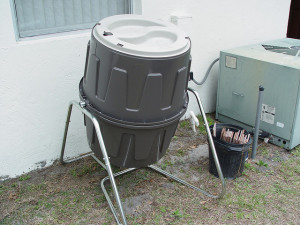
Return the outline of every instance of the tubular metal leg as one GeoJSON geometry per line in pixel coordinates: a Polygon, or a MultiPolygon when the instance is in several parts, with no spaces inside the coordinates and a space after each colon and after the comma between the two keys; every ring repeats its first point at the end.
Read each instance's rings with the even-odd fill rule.
{"type": "MultiPolygon", "coordinates": [[[[120,224],[120,222],[115,208],[114,207],[112,202],[104,185],[105,181],[109,180],[109,176],[106,177],[101,180],[101,188],[105,196],[111,210],[118,224],[120,224]]],[[[131,168],[124,170],[114,174],[114,177],[116,177],[132,171],[136,170],[136,168],[131,168]]]]}
{"type": "MultiPolygon", "coordinates": [[[[88,111],[84,107],[84,105],[75,101],[71,101],[69,105],[63,140],[61,152],[60,161],[62,164],[69,163],[87,156],[90,156],[94,158],[94,160],[107,170],[108,176],[101,180],[101,188],[108,202],[110,208],[113,214],[115,219],[118,224],[122,224],[119,219],[118,214],[112,203],[112,202],[106,190],[104,185],[105,181],[110,180],[113,190],[114,196],[117,202],[118,208],[124,225],[127,225],[126,219],[118,192],[114,177],[120,176],[133,171],[137,168],[130,168],[119,172],[114,174],[112,170],[104,143],[99,124],[96,118],[88,111]],[[68,130],[72,109],[73,105],[77,108],[88,117],[91,119],[95,128],[105,164],[104,164],[92,153],[87,153],[80,156],[75,159],[70,160],[66,161],[63,160],[68,130]]],[[[225,192],[225,182],[220,166],[215,149],[212,138],[202,104],[198,95],[197,92],[189,88],[188,90],[192,92],[195,96],[203,118],[208,136],[209,145],[210,145],[215,163],[217,168],[218,174],[222,182],[222,192],[218,195],[213,195],[167,172],[157,167],[152,165],[148,166],[149,168],[174,180],[186,186],[202,193],[209,197],[216,198],[220,198],[224,196],[225,192]]]]}
{"type": "Polygon", "coordinates": [[[211,150],[214,160],[217,170],[219,177],[221,180],[222,185],[222,189],[221,193],[217,196],[210,195],[212,196],[210,197],[217,198],[222,198],[224,195],[226,191],[226,187],[225,182],[221,168],[219,162],[216,152],[212,137],[208,124],[204,109],[202,103],[198,94],[196,91],[190,88],[188,88],[188,91],[192,92],[195,96],[201,113],[204,123],[208,137],[208,141],[211,148],[211,150]]]}
{"type": "MultiPolygon", "coordinates": [[[[223,187],[221,194],[217,195],[214,195],[207,192],[202,189],[199,188],[169,173],[153,165],[148,166],[148,168],[149,168],[176,181],[188,187],[200,192],[209,197],[214,198],[220,198],[224,195],[225,191],[225,190],[223,187]]],[[[114,207],[112,202],[104,185],[105,181],[109,180],[109,175],[101,180],[101,188],[106,198],[110,208],[118,224],[119,222],[119,221],[117,213],[115,208],[114,207]]],[[[130,168],[114,174],[114,177],[120,176],[133,171],[138,169],[136,168],[130,168]]]]}
{"type": "Polygon", "coordinates": [[[62,145],[60,158],[60,162],[61,164],[65,164],[73,162],[88,156],[90,156],[94,154],[93,152],[90,152],[82,154],[78,157],[74,158],[75,159],[65,160],[63,159],[65,150],[65,147],[67,136],[69,126],[71,115],[72,110],[73,106],[73,102],[70,102],[69,106],[68,111],[66,122],[64,133],[62,145]]]}
{"type": "Polygon", "coordinates": [[[63,159],[65,148],[65,147],[67,136],[70,120],[72,110],[72,106],[74,106],[70,103],[69,105],[67,117],[66,122],[64,133],[63,141],[61,151],[60,160],[61,164],[65,164],[66,163],[63,159]]]}
{"type": "MultiPolygon", "coordinates": [[[[73,105],[77,108],[89,118],[93,123],[97,136],[100,146],[105,164],[106,165],[102,164],[100,160],[96,161],[107,170],[109,179],[111,183],[116,201],[122,218],[123,224],[125,225],[127,224],[125,216],[122,205],[117,188],[114,177],[109,160],[103,139],[100,129],[99,123],[98,122],[94,115],[93,115],[88,111],[84,108],[84,104],[83,103],[79,103],[75,101],[71,101],[69,105],[68,113],[65,128],[62,146],[60,160],[61,163],[66,163],[63,159],[65,147],[67,136],[70,119],[73,105]]],[[[118,224],[121,224],[118,219],[118,224]]],[[[94,159],[95,159],[93,155],[92,155],[94,159]]]]}

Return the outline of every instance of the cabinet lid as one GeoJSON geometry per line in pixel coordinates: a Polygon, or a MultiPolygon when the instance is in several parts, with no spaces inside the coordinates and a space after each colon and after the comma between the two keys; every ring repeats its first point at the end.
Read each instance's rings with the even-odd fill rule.
{"type": "Polygon", "coordinates": [[[268,41],[252,45],[244,46],[226,50],[220,52],[223,54],[230,54],[238,56],[241,56],[258,60],[275,64],[281,65],[292,68],[300,69],[300,40],[287,38],[283,38],[278,40],[268,41]]]}

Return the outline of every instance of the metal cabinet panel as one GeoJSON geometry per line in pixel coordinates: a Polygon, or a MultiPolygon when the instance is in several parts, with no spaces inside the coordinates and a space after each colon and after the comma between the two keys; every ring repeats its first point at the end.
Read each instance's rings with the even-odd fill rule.
{"type": "MultiPolygon", "coordinates": [[[[222,51],[220,54],[220,72],[217,99],[217,118],[222,122],[229,122],[243,126],[249,130],[254,127],[255,122],[259,85],[263,85],[265,89],[264,93],[263,106],[269,109],[264,111],[260,126],[261,130],[271,133],[274,137],[274,143],[287,148],[291,148],[300,143],[299,139],[300,131],[299,125],[300,120],[299,97],[300,67],[300,57],[287,55],[281,53],[268,51],[263,48],[263,43],[258,45],[248,46],[231,50],[222,51]]],[[[268,46],[272,46],[272,43],[277,44],[291,42],[291,44],[300,45],[300,41],[293,41],[290,39],[284,39],[273,42],[268,42],[268,46]]]]}

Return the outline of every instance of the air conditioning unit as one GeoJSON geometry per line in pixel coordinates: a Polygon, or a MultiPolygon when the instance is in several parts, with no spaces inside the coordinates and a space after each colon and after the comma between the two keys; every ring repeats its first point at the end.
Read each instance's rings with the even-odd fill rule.
{"type": "Polygon", "coordinates": [[[265,89],[263,96],[262,114],[261,118],[260,129],[272,135],[271,142],[287,149],[291,149],[300,143],[300,62],[300,40],[284,38],[284,39],[260,43],[258,44],[221,51],[220,56],[220,73],[218,81],[218,86],[216,116],[218,120],[222,122],[235,124],[243,127],[249,131],[253,129],[255,122],[259,89],[259,85],[262,85],[265,89]]]}

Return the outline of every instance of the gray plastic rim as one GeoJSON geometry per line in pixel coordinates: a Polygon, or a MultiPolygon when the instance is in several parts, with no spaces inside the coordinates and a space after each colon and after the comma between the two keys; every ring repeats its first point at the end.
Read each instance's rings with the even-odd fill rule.
{"type": "Polygon", "coordinates": [[[131,129],[150,129],[164,127],[177,121],[178,120],[184,115],[187,110],[187,106],[189,101],[189,97],[188,93],[186,93],[187,95],[185,104],[181,110],[178,114],[170,118],[161,121],[149,123],[137,123],[124,121],[113,118],[104,114],[96,109],[90,104],[88,103],[88,99],[86,99],[83,90],[82,86],[83,78],[80,81],[79,86],[79,90],[80,100],[86,102],[86,108],[96,115],[96,116],[105,121],[116,126],[131,129]]]}

